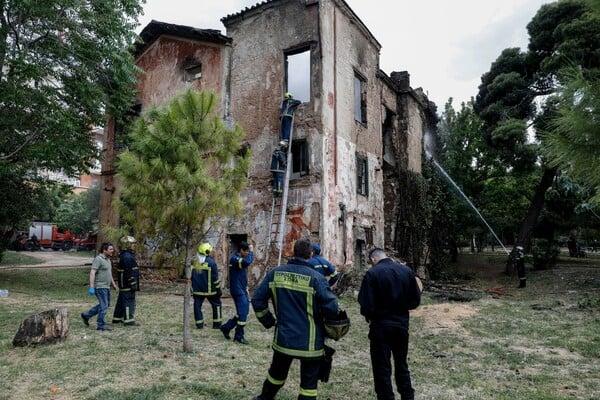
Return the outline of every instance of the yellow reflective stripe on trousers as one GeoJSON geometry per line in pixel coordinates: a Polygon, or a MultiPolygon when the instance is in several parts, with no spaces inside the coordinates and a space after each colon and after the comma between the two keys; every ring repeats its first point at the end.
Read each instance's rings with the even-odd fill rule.
{"type": "Polygon", "coordinates": [[[305,389],[301,387],[299,391],[299,394],[306,397],[312,397],[316,398],[317,396],[317,389],[305,389]]]}
{"type": "Polygon", "coordinates": [[[280,386],[284,385],[285,381],[286,380],[278,380],[274,378],[269,374],[267,376],[267,380],[274,385],[279,386],[280,386]]]}
{"type": "Polygon", "coordinates": [[[324,349],[318,350],[306,350],[292,349],[280,346],[276,343],[272,344],[273,349],[281,353],[294,357],[312,358],[316,358],[320,357],[324,355],[324,349]]]}

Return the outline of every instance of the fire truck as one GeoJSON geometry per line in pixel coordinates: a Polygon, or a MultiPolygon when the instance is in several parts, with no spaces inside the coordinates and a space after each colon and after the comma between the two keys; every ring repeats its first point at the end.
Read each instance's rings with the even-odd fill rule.
{"type": "Polygon", "coordinates": [[[26,251],[29,243],[33,249],[36,241],[38,242],[40,247],[49,248],[56,251],[58,250],[69,251],[80,240],[77,236],[71,233],[70,229],[62,230],[58,228],[56,224],[45,222],[33,222],[33,223],[29,230],[29,240],[24,244],[26,251]]]}

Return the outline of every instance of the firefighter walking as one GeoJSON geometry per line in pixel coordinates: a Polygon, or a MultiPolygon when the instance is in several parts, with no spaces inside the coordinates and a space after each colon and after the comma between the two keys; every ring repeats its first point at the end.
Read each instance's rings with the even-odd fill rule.
{"type": "Polygon", "coordinates": [[[212,313],[213,329],[218,329],[221,327],[222,317],[221,289],[217,264],[211,256],[212,246],[208,243],[203,243],[199,245],[196,257],[192,264],[192,291],[194,302],[194,315],[196,328],[201,330],[204,326],[204,319],[202,311],[202,304],[206,298],[212,307],[212,313]]]}
{"type": "Polygon", "coordinates": [[[112,323],[122,323],[126,326],[139,326],[140,324],[136,322],[134,317],[136,306],[136,291],[140,291],[139,279],[140,275],[138,265],[136,260],[134,247],[136,242],[135,238],[131,236],[124,236],[120,241],[121,250],[119,256],[119,262],[117,272],[119,292],[113,315],[112,323]]]}

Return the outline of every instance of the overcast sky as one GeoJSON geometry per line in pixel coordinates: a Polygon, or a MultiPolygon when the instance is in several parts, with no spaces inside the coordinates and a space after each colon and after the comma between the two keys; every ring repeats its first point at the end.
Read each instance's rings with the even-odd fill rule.
{"type": "MultiPolygon", "coordinates": [[[[442,112],[445,102],[452,96],[455,107],[477,95],[481,75],[489,70],[490,66],[504,48],[515,47],[526,49],[528,41],[526,26],[541,6],[552,1],[546,0],[345,0],[381,44],[380,66],[388,75],[395,71],[408,71],[411,77],[411,87],[416,88],[421,87],[438,106],[438,112],[442,112]]],[[[222,17],[239,12],[263,1],[249,0],[147,0],[138,32],[153,19],[164,22],[192,26],[204,29],[219,29],[225,34],[225,28],[220,21],[222,17]]]]}

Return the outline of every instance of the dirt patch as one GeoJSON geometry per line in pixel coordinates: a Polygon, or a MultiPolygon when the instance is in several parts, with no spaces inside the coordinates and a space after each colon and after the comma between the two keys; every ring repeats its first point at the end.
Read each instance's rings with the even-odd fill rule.
{"type": "Polygon", "coordinates": [[[464,331],[462,324],[464,320],[469,318],[478,312],[473,306],[466,304],[443,303],[443,304],[424,305],[411,312],[411,317],[420,318],[424,324],[423,328],[426,333],[436,335],[441,333],[456,332],[460,332],[464,331]]]}

